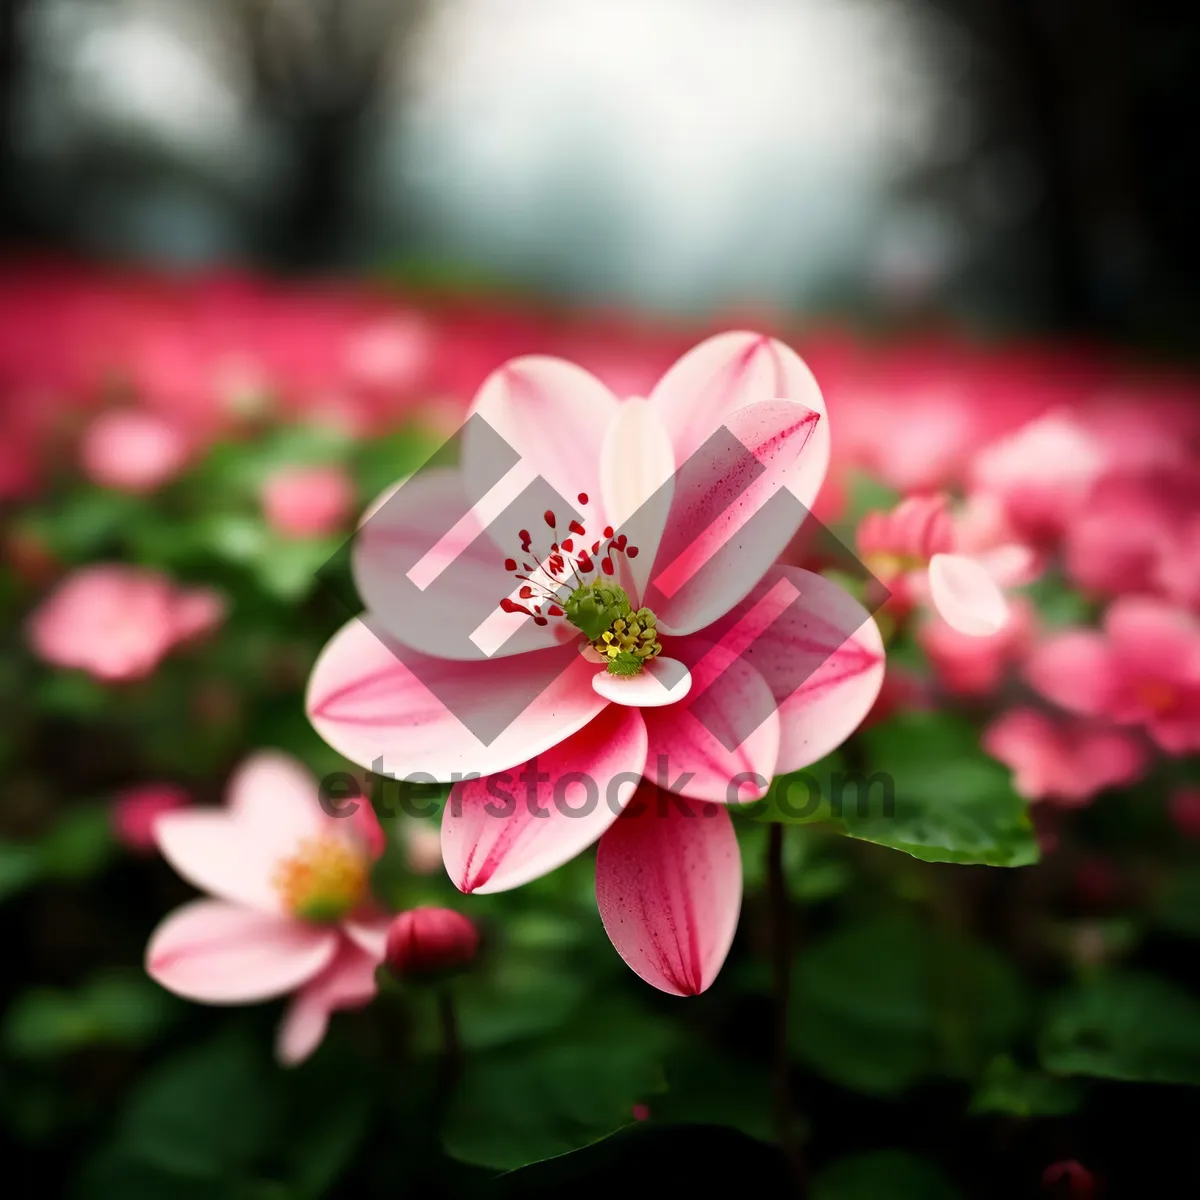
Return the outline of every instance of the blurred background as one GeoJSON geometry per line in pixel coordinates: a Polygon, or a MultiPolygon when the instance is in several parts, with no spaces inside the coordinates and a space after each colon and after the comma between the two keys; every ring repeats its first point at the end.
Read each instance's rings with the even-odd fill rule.
{"type": "Polygon", "coordinates": [[[1026,668],[1041,638],[1070,625],[1100,626],[1114,600],[1148,593],[1194,624],[1200,608],[1200,237],[1197,233],[1200,10],[1105,0],[0,0],[0,939],[12,967],[0,987],[0,1139],[18,1195],[263,1200],[348,1196],[575,1195],[693,1168],[699,1179],[777,1180],[763,869],[766,821],[739,825],[748,884],[740,934],[719,985],[684,1011],[632,978],[600,932],[587,856],[514,894],[465,900],[444,879],[433,821],[393,821],[373,888],[391,909],[446,903],[479,920],[484,950],[461,991],[471,1102],[434,1127],[438,1023],[427,996],[403,991],[336,1019],[312,1061],[286,1072],[270,1060],[279,1005],[203,1009],[168,996],[141,969],[146,939],[166,912],[195,895],[156,854],[150,826],[162,810],[221,802],[231,771],[260,747],[284,749],[319,775],[347,767],[307,726],[302,692],[315,655],[347,614],[317,581],[365,506],[449,437],[487,373],[517,353],[553,353],[582,362],[622,394],[642,394],[681,352],[714,330],[751,327],[778,334],[806,356],[830,404],[835,462],[817,513],[850,548],[863,513],[934,488],[997,501],[1003,536],[1035,551],[1041,576],[1015,599],[1013,630],[976,651],[919,612],[897,612],[879,710],[837,761],[895,773],[899,822],[788,828],[787,887],[797,926],[789,1068],[815,1200],[1126,1196],[1200,1184],[1185,1147],[1161,1144],[1170,1122],[1199,1113],[1200,776],[1195,755],[1123,726],[1104,764],[1026,668]],[[1038,779],[994,725],[1017,704],[1049,714],[1038,779]],[[494,1176],[570,1150],[595,1156],[503,1185],[494,1176]],[[631,1122],[640,1137],[580,1150],[631,1122]]]}
{"type": "Polygon", "coordinates": [[[634,0],[489,3],[485,0],[215,0],[10,0],[4,10],[0,224],[6,244],[178,267],[228,262],[285,271],[464,272],[572,299],[693,313],[749,304],[892,319],[930,311],[1025,328],[1080,328],[1157,341],[1185,338],[1193,311],[1197,242],[1193,224],[1196,19],[1118,0],[981,0],[917,4],[892,0],[634,0]]]}

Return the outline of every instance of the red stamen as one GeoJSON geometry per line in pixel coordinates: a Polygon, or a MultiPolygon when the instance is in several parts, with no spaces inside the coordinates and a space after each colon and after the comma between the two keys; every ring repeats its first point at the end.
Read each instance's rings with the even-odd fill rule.
{"type": "Polygon", "coordinates": [[[605,575],[612,575],[614,572],[614,565],[611,557],[606,556],[600,564],[605,575]]]}
{"type": "Polygon", "coordinates": [[[589,503],[589,499],[587,493],[582,493],[582,492],[578,494],[578,501],[581,505],[585,505],[585,506],[589,503]]]}
{"type": "Polygon", "coordinates": [[[614,533],[613,527],[611,525],[604,527],[603,534],[604,539],[610,539],[613,537],[614,533]]]}
{"type": "Polygon", "coordinates": [[[638,546],[629,546],[626,552],[627,557],[631,559],[636,558],[639,552],[638,546]]]}
{"type": "Polygon", "coordinates": [[[561,550],[569,553],[573,551],[573,539],[567,538],[561,543],[561,550]]]}
{"type": "Polygon", "coordinates": [[[565,615],[563,609],[556,604],[549,606],[548,610],[549,616],[558,617],[565,615]]]}
{"type": "Polygon", "coordinates": [[[532,587],[528,585],[524,585],[519,591],[519,596],[523,599],[529,599],[533,598],[534,594],[532,587]]]}
{"type": "Polygon", "coordinates": [[[586,531],[584,526],[578,520],[572,520],[569,525],[569,530],[573,533],[581,537],[585,535],[586,531]]]}
{"type": "Polygon", "coordinates": [[[517,563],[515,559],[506,557],[504,565],[505,570],[509,572],[514,572],[517,568],[517,563]]]}
{"type": "Polygon", "coordinates": [[[556,526],[555,516],[552,510],[546,510],[544,514],[544,519],[547,525],[553,530],[556,526]]]}

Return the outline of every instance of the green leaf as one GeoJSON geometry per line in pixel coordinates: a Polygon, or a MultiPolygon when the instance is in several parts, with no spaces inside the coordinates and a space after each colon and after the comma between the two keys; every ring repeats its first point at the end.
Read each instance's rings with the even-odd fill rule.
{"type": "Polygon", "coordinates": [[[585,1148],[500,1175],[482,1193],[491,1200],[536,1200],[541,1197],[563,1200],[571,1197],[657,1194],[663,1181],[669,1181],[669,1194],[685,1196],[739,1189],[756,1197],[784,1197],[795,1190],[780,1151],[726,1126],[694,1124],[664,1126],[652,1121],[634,1124],[585,1148]]]}
{"type": "Polygon", "coordinates": [[[824,1169],[813,1181],[811,1192],[812,1200],[958,1200],[960,1193],[935,1166],[920,1158],[900,1150],[882,1150],[837,1161],[824,1169]]]}
{"type": "Polygon", "coordinates": [[[115,847],[107,806],[99,803],[82,803],[67,809],[42,839],[39,847],[43,871],[53,877],[76,880],[89,878],[107,866],[113,855],[115,847]]]}
{"type": "Polygon", "coordinates": [[[839,928],[801,953],[793,971],[789,1040],[794,1053],[832,1080],[849,1088],[879,1095],[894,1095],[926,1077],[971,1078],[993,1054],[1007,1047],[1022,1029],[1027,1009],[1020,984],[1006,961],[991,949],[942,930],[931,930],[903,915],[874,918],[839,928]]]}
{"type": "Polygon", "coordinates": [[[511,1169],[583,1147],[611,1133],[632,1121],[632,1106],[663,1087],[662,1061],[668,1036],[659,1023],[642,1014],[607,1005],[608,1033],[583,1020],[557,1035],[470,1056],[443,1128],[443,1143],[448,1154],[461,1161],[497,1169],[511,1169]]]}
{"type": "Polygon", "coordinates": [[[4,1017],[3,1036],[5,1045],[15,1057],[35,1059],[56,1057],[91,1045],[110,1044],[138,1045],[149,1040],[169,1022],[174,1006],[173,999],[142,975],[115,975],[98,978],[73,991],[38,987],[19,994],[4,1017]]]}
{"type": "Polygon", "coordinates": [[[1173,933],[1187,937],[1200,937],[1200,865],[1190,865],[1173,873],[1165,882],[1158,894],[1154,908],[1154,915],[1159,926],[1173,933]]]}
{"type": "Polygon", "coordinates": [[[763,1141],[774,1140],[774,1119],[771,1103],[771,1083],[766,1071],[758,1065],[727,1056],[700,1042],[677,1050],[667,1058],[665,1069],[667,1090],[654,1098],[649,1106],[652,1121],[679,1124],[712,1124],[730,1126],[763,1141]]]}
{"type": "Polygon", "coordinates": [[[1067,991],[1052,1003],[1039,1040],[1042,1065],[1052,1073],[1155,1083],[1200,1084],[1200,1001],[1170,982],[1148,975],[1125,973],[1105,976],[1067,991]]]}
{"type": "Polygon", "coordinates": [[[945,714],[906,714],[862,734],[859,740],[868,766],[864,769],[849,768],[841,755],[834,754],[805,770],[776,778],[766,798],[739,811],[743,815],[762,820],[824,825],[847,836],[898,849],[924,861],[1016,867],[1037,862],[1038,850],[1026,803],[1013,791],[1007,770],[981,752],[977,733],[970,725],[945,714]]]}
{"type": "Polygon", "coordinates": [[[35,843],[25,843],[6,841],[0,841],[0,902],[20,892],[37,880],[41,872],[42,861],[39,846],[35,843]]]}
{"type": "Polygon", "coordinates": [[[120,1146],[142,1162],[183,1176],[226,1176],[245,1167],[254,1159],[268,1139],[273,1112],[272,1095],[255,1046],[240,1037],[221,1036],[209,1044],[193,1047],[162,1064],[146,1076],[124,1112],[119,1134],[120,1146]]]}
{"type": "Polygon", "coordinates": [[[970,1111],[976,1114],[1000,1114],[1021,1117],[1058,1116],[1074,1112],[1082,1101],[1083,1089],[1076,1081],[1048,1075],[1040,1071],[1024,1069],[1018,1066],[1008,1056],[999,1056],[989,1064],[972,1097],[970,1111]]]}

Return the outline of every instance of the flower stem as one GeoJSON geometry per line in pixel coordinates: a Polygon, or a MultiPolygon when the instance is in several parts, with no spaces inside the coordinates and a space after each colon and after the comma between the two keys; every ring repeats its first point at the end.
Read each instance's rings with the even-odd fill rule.
{"type": "Polygon", "coordinates": [[[784,824],[773,821],[769,826],[767,853],[767,882],[773,990],[773,1093],[777,1139],[797,1180],[803,1179],[804,1166],[796,1129],[796,1122],[791,1091],[791,1076],[788,1041],[788,1021],[792,944],[791,912],[783,864],[784,824]]]}
{"type": "Polygon", "coordinates": [[[441,1064],[443,1088],[449,1092],[458,1081],[462,1067],[462,1049],[455,1001],[450,986],[444,986],[437,992],[437,1001],[439,1024],[441,1039],[441,1064]]]}

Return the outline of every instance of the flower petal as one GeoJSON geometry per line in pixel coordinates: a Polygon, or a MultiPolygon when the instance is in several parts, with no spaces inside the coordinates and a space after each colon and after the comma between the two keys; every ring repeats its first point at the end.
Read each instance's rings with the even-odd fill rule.
{"type": "Polygon", "coordinates": [[[1119,688],[1119,676],[1112,652],[1101,633],[1088,630],[1069,630],[1051,637],[1035,648],[1025,666],[1026,680],[1042,695],[1064,708],[1088,715],[1105,714],[1115,701],[1119,688]]]}
{"type": "Polygon", "coordinates": [[[760,673],[724,646],[714,646],[692,667],[693,687],[685,702],[644,712],[649,741],[645,772],[662,788],[701,800],[729,803],[751,802],[764,795],[776,770],[780,744],[780,717],[770,689],[760,673]]]}
{"type": "Polygon", "coordinates": [[[599,842],[596,869],[596,896],[604,927],[621,957],[641,979],[673,995],[695,995],[709,988],[726,957],[736,929],[742,895],[742,873],[737,839],[726,807],[672,796],[647,783],[599,842]]]}
{"type": "Polygon", "coordinates": [[[606,431],[601,451],[600,470],[603,505],[608,524],[627,536],[629,544],[637,548],[637,556],[615,555],[620,581],[633,599],[642,595],[651,571],[670,509],[674,488],[675,459],[667,432],[653,407],[645,399],[633,398],[622,403],[606,431]]]}
{"type": "Polygon", "coordinates": [[[320,973],[332,959],[339,941],[336,931],[212,900],[197,900],[178,909],[163,920],[152,935],[146,951],[146,972],[160,985],[188,999],[211,1004],[247,1003],[267,999],[290,991],[320,973]]]}
{"type": "Polygon", "coordinates": [[[866,610],[841,586],[817,574],[797,568],[774,567],[739,605],[701,636],[725,643],[736,632],[740,657],[766,679],[779,710],[781,735],[777,772],[788,773],[815,762],[841,744],[863,721],[877,698],[884,677],[885,657],[880,631],[866,610]]]}
{"type": "Polygon", "coordinates": [[[516,771],[464,783],[456,787],[444,811],[441,836],[444,862],[451,879],[461,891],[487,893],[507,890],[552,871],[593,843],[614,821],[637,787],[646,758],[647,737],[642,717],[636,710],[612,705],[571,738],[516,771]]]}
{"type": "Polygon", "coordinates": [[[673,705],[685,698],[692,687],[692,677],[687,667],[677,659],[661,655],[646,664],[637,676],[618,676],[603,670],[594,672],[591,682],[595,693],[616,705],[643,708],[652,708],[673,705]]]}
{"type": "Polygon", "coordinates": [[[320,807],[317,780],[300,762],[288,755],[277,751],[260,751],[245,760],[230,779],[228,790],[229,810],[246,839],[289,848],[301,839],[319,834],[329,819],[320,807]]]}
{"type": "Polygon", "coordinates": [[[935,554],[930,561],[928,572],[931,600],[938,613],[955,630],[969,636],[987,637],[997,633],[1008,621],[1008,604],[1001,590],[985,567],[968,557],[951,554],[935,554]]]}
{"type": "Polygon", "coordinates": [[[325,1034],[331,1012],[337,1009],[357,1007],[368,1003],[376,993],[375,971],[379,958],[368,953],[348,940],[342,940],[333,959],[323,971],[303,987],[288,1006],[277,1035],[276,1054],[282,1064],[290,1066],[303,1061],[318,1047],[325,1034]]]}
{"type": "Polygon", "coordinates": [[[787,485],[806,508],[812,508],[829,464],[830,448],[828,421],[821,392],[810,370],[790,348],[774,339],[750,332],[729,332],[705,340],[686,354],[671,367],[651,392],[651,399],[671,437],[677,465],[682,464],[739,409],[762,401],[787,400],[812,412],[817,418],[802,458],[791,467],[787,485]]]}
{"type": "Polygon", "coordinates": [[[282,910],[280,899],[271,881],[275,865],[296,844],[290,826],[281,832],[288,836],[283,840],[267,827],[265,839],[255,836],[255,829],[227,811],[182,811],[163,814],[155,823],[155,836],[161,853],[179,875],[201,891],[270,914],[280,914],[282,910]]]}
{"type": "Polygon", "coordinates": [[[727,417],[724,429],[680,466],[675,478],[673,500],[643,602],[657,613],[660,629],[675,636],[694,632],[720,617],[743,597],[793,538],[808,513],[786,486],[790,473],[818,424],[813,413],[788,401],[766,401],[738,409],[727,417]]]}
{"type": "MultiPolygon", "coordinates": [[[[584,369],[557,357],[527,356],[511,360],[487,378],[473,402],[472,415],[478,414],[517,454],[532,471],[544,479],[569,503],[581,492],[597,497],[602,491],[597,453],[608,425],[615,415],[619,403],[606,386],[584,369]]],[[[491,478],[483,459],[490,457],[490,449],[477,434],[478,427],[469,422],[464,432],[462,458],[465,476],[491,478]]]]}
{"type": "MultiPolygon", "coordinates": [[[[555,626],[538,627],[525,615],[501,613],[499,602],[513,592],[518,583],[505,567],[505,556],[516,551],[519,542],[514,532],[509,547],[500,546],[485,529],[481,511],[490,506],[472,506],[460,471],[449,467],[425,470],[396,488],[360,527],[354,541],[352,563],[356,587],[374,621],[396,640],[424,653],[455,660],[475,660],[524,652],[557,644],[555,626]],[[471,636],[487,621],[490,636],[476,640],[471,636]]],[[[510,503],[509,510],[522,511],[521,505],[510,503]]]]}
{"type": "Polygon", "coordinates": [[[488,775],[514,767],[576,732],[607,704],[592,690],[590,679],[595,670],[571,645],[482,662],[452,662],[421,654],[373,631],[359,618],[343,627],[321,653],[310,680],[307,707],[313,726],[332,747],[359,765],[403,779],[423,776],[447,783],[470,774],[488,775]]]}

